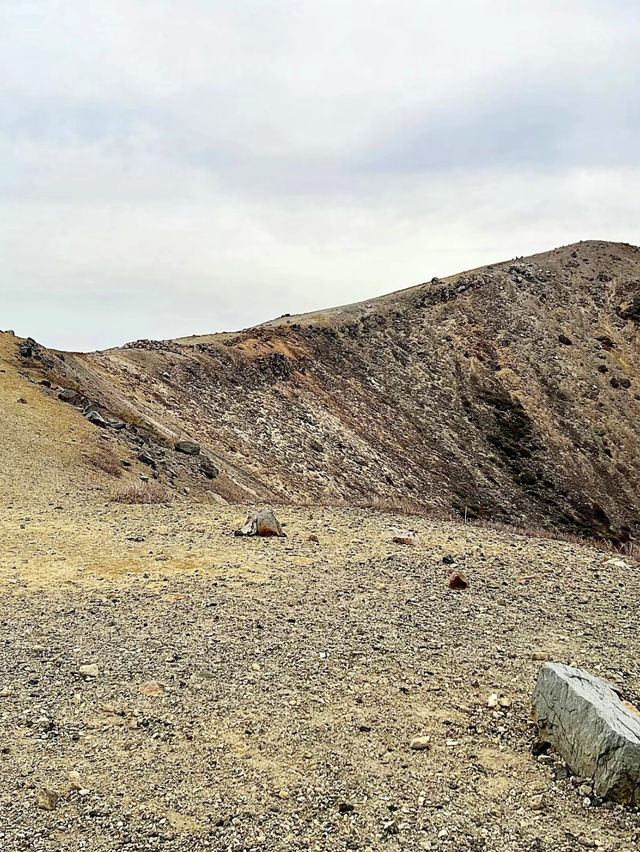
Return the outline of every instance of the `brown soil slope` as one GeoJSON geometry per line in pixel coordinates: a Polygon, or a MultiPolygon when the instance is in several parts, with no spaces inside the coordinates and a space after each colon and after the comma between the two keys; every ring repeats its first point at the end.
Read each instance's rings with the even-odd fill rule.
{"type": "Polygon", "coordinates": [[[622,541],[634,535],[639,520],[640,310],[640,250],[634,246],[586,241],[529,258],[510,261],[427,283],[365,303],[274,321],[243,332],[160,342],[140,341],[100,353],[73,355],[41,351],[18,357],[21,370],[35,381],[45,375],[55,386],[42,392],[56,398],[56,385],[80,390],[79,408],[97,402],[104,414],[124,420],[126,429],[109,431],[116,455],[177,489],[229,500],[332,503],[401,502],[505,519],[513,523],[550,524],[622,541]],[[189,457],[172,450],[179,437],[197,439],[209,462],[204,471],[200,456],[189,457]],[[139,454],[151,456],[153,464],[140,468],[139,454]]]}

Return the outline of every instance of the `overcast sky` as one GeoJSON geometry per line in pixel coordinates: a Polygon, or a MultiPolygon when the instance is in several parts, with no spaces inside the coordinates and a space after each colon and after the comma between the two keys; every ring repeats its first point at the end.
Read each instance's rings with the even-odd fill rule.
{"type": "Polygon", "coordinates": [[[93,350],[144,337],[159,338],[241,328],[272,317],[362,299],[475,266],[592,237],[640,243],[640,17],[637,0],[145,0],[4,0],[0,4],[0,326],[59,348],[93,350]]]}

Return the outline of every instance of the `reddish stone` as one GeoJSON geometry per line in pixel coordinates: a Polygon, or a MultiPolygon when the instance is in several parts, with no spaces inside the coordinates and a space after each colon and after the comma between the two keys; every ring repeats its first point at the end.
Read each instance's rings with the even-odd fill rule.
{"type": "Polygon", "coordinates": [[[411,546],[415,546],[415,538],[410,535],[405,536],[395,536],[392,541],[399,544],[411,546]]]}
{"type": "Polygon", "coordinates": [[[449,586],[451,589],[460,590],[467,589],[469,584],[467,579],[465,575],[457,571],[453,571],[449,577],[449,586]]]}

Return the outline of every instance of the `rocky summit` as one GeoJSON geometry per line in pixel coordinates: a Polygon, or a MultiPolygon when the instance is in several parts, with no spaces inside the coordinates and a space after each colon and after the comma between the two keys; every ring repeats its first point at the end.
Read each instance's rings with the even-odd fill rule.
{"type": "Polygon", "coordinates": [[[638,524],[640,251],[629,245],[587,242],[426,283],[368,302],[278,319],[241,332],[157,342],[137,341],[121,348],[86,354],[53,351],[44,342],[0,332],[0,849],[12,852],[203,852],[211,850],[310,852],[433,850],[440,852],[636,852],[640,845],[636,711],[640,704],[640,575],[634,547],[638,524]]]}

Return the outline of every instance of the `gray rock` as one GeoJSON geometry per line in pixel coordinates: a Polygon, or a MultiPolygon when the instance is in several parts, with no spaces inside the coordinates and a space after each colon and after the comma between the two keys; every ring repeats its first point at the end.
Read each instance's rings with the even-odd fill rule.
{"type": "Polygon", "coordinates": [[[50,357],[43,352],[42,347],[32,337],[28,337],[27,339],[18,345],[18,354],[23,358],[28,358],[39,362],[45,367],[53,368],[53,362],[50,357]]]}
{"type": "Polygon", "coordinates": [[[253,515],[249,515],[244,526],[234,532],[234,535],[239,536],[285,537],[286,536],[272,510],[268,508],[259,511],[253,515]]]}
{"type": "Polygon", "coordinates": [[[532,810],[540,810],[544,809],[545,804],[544,795],[542,794],[538,794],[530,797],[529,805],[532,810]]]}
{"type": "Polygon", "coordinates": [[[84,416],[96,425],[102,428],[109,428],[119,430],[126,428],[126,422],[110,418],[100,411],[99,403],[91,402],[87,405],[86,405],[83,411],[84,416]]]}
{"type": "Polygon", "coordinates": [[[138,454],[138,460],[147,465],[151,467],[155,468],[157,464],[156,460],[146,451],[144,450],[138,454]]]}
{"type": "Polygon", "coordinates": [[[203,456],[200,465],[200,469],[205,476],[210,479],[215,479],[219,474],[219,469],[215,466],[211,460],[203,456]]]}
{"type": "Polygon", "coordinates": [[[20,343],[18,347],[19,355],[24,358],[31,358],[35,356],[38,352],[39,346],[36,341],[32,338],[27,338],[24,342],[20,343]]]}
{"type": "Polygon", "coordinates": [[[593,778],[593,787],[596,795],[629,805],[640,806],[640,715],[621,700],[609,684],[585,671],[557,663],[548,663],[541,668],[534,692],[533,701],[534,716],[539,727],[541,739],[552,744],[576,775],[593,778]]]}
{"type": "Polygon", "coordinates": [[[58,399],[62,401],[67,402],[71,404],[75,404],[79,399],[79,394],[75,390],[66,388],[68,389],[62,389],[58,394],[58,399]]]}
{"type": "Polygon", "coordinates": [[[189,440],[182,440],[175,443],[174,448],[177,451],[186,454],[192,455],[196,455],[200,453],[200,445],[196,442],[189,440]]]}
{"type": "Polygon", "coordinates": [[[91,423],[101,428],[107,428],[109,424],[107,420],[105,420],[99,412],[94,410],[90,410],[85,416],[91,423]]]}

